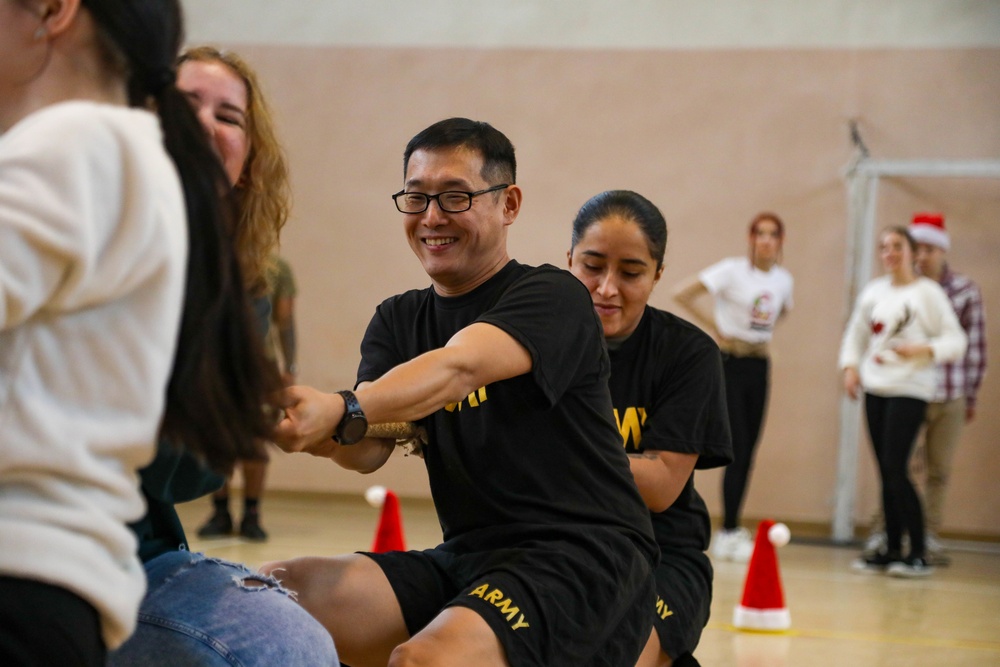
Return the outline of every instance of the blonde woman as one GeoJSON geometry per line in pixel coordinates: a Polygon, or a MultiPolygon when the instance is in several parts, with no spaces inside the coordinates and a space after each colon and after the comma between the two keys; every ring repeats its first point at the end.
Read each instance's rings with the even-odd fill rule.
{"type": "MultiPolygon", "coordinates": [[[[248,289],[254,297],[262,334],[268,334],[270,304],[268,278],[278,269],[273,259],[280,233],[288,218],[290,207],[290,189],[287,162],[277,137],[272,115],[255,72],[238,54],[208,46],[200,46],[186,51],[179,60],[178,85],[188,97],[222,160],[233,191],[238,213],[234,234],[238,258],[241,262],[248,289]]],[[[229,480],[213,496],[214,513],[198,531],[200,537],[230,536],[234,531],[246,539],[262,541],[268,538],[260,523],[260,507],[268,462],[267,449],[260,448],[258,458],[240,460],[244,483],[242,520],[236,526],[229,511],[229,480]]]]}
{"type": "MultiPolygon", "coordinates": [[[[337,665],[338,661],[331,637],[274,579],[263,576],[238,563],[230,563],[191,552],[173,504],[203,496],[224,484],[224,478],[172,449],[162,447],[152,465],[141,471],[148,512],[135,526],[149,588],[141,608],[137,633],[108,660],[111,666],[165,664],[191,664],[337,665]]],[[[266,330],[270,306],[264,288],[269,257],[288,212],[287,177],[283,156],[275,141],[270,119],[251,68],[234,54],[204,47],[184,53],[179,62],[176,85],[187,97],[222,164],[237,203],[236,250],[257,310],[257,326],[262,339],[266,330]]],[[[267,459],[260,441],[256,456],[239,458],[244,467],[248,496],[259,492],[267,459]]],[[[243,525],[256,526],[256,503],[249,502],[243,525]]]]}

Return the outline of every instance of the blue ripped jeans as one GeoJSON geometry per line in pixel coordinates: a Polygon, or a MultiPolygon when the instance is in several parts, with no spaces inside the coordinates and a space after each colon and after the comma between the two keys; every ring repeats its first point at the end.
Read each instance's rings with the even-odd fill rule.
{"type": "Polygon", "coordinates": [[[148,590],[141,604],[136,633],[123,645],[108,656],[109,667],[227,666],[240,667],[310,666],[337,667],[339,663],[331,636],[310,614],[300,607],[276,581],[238,564],[207,557],[201,554],[181,550],[166,553],[146,563],[148,590]]]}

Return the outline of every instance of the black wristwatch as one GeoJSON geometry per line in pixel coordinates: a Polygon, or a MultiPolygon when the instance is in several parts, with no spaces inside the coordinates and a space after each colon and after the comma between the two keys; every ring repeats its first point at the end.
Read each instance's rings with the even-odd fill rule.
{"type": "Polygon", "coordinates": [[[343,399],[345,403],[345,412],[336,429],[332,438],[342,445],[351,445],[357,443],[365,437],[368,425],[367,419],[354,393],[349,390],[342,390],[337,392],[343,399]]]}

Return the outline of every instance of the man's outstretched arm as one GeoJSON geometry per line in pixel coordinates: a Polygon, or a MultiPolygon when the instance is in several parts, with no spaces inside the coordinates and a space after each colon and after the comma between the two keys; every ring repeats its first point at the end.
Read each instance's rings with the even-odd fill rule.
{"type": "MultiPolygon", "coordinates": [[[[450,404],[459,402],[480,387],[529,372],[533,366],[530,354],[517,340],[498,327],[484,323],[474,323],[455,334],[443,348],[429,351],[392,369],[376,381],[359,385],[356,396],[370,423],[416,421],[450,404]]],[[[305,452],[329,458],[348,469],[370,472],[382,466],[391,454],[394,444],[392,440],[367,438],[353,445],[340,445],[331,438],[345,411],[344,399],[339,395],[321,392],[308,386],[289,387],[286,415],[276,428],[276,442],[287,452],[305,452]]]]}

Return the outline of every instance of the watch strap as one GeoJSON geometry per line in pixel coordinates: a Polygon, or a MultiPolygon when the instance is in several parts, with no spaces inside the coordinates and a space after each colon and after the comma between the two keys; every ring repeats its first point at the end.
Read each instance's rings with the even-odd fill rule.
{"type": "Polygon", "coordinates": [[[354,393],[349,390],[341,390],[334,392],[341,396],[345,404],[345,411],[333,434],[333,439],[339,443],[347,445],[356,443],[363,437],[363,433],[356,437],[345,437],[345,432],[349,423],[359,420],[367,424],[367,420],[358,400],[354,393]]]}
{"type": "Polygon", "coordinates": [[[357,413],[363,413],[361,406],[355,394],[350,390],[340,390],[334,393],[339,394],[343,399],[345,403],[345,413],[341,420],[341,424],[347,419],[349,415],[357,413]]]}

